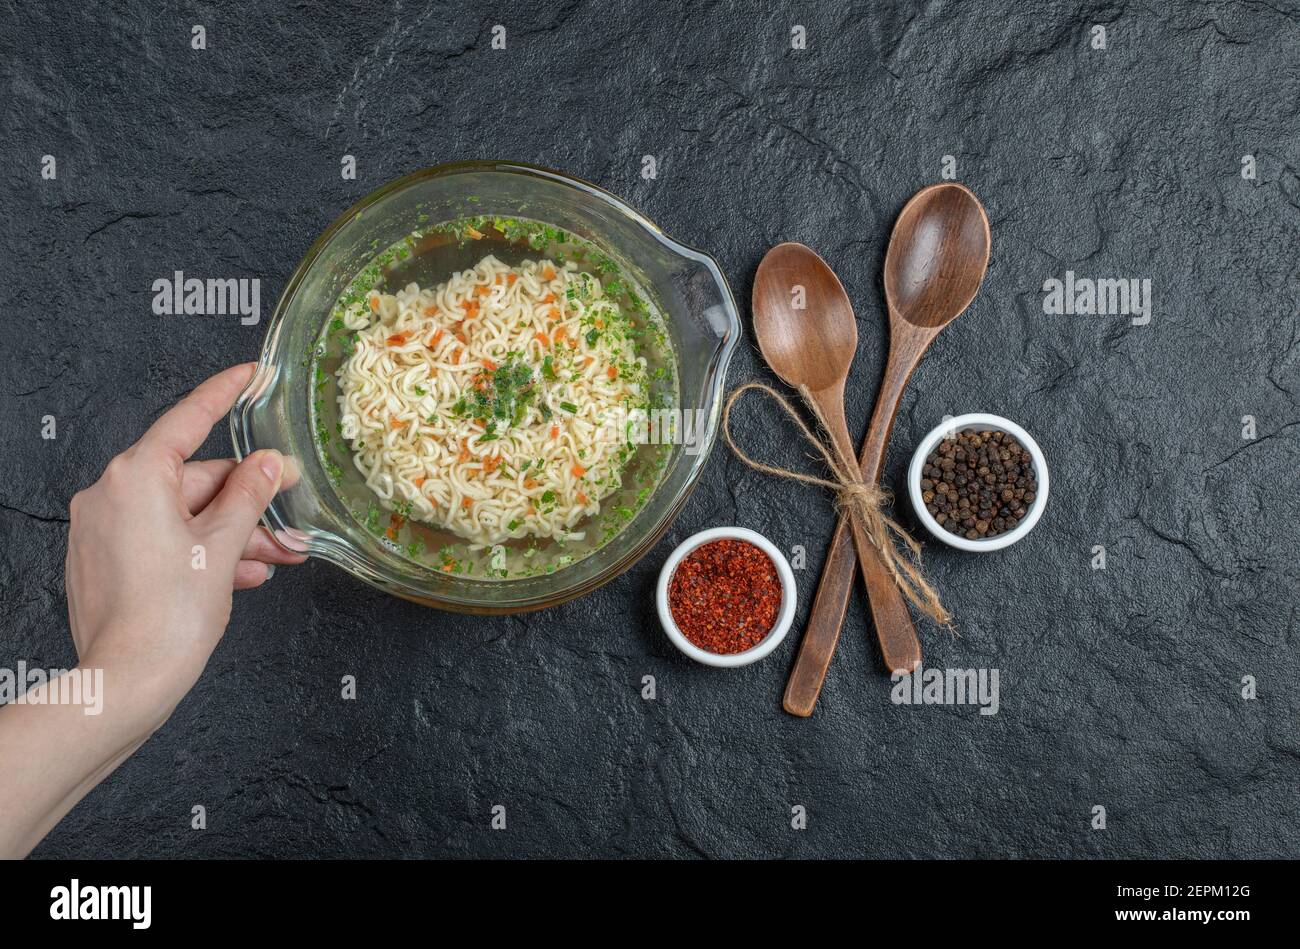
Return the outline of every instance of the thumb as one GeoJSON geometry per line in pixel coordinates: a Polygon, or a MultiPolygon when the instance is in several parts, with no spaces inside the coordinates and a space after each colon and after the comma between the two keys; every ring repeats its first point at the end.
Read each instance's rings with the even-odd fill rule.
{"type": "Polygon", "coordinates": [[[236,552],[240,551],[257,525],[265,509],[279,489],[284,470],[284,458],[276,450],[263,450],[251,454],[236,466],[227,477],[221,490],[198,517],[206,529],[216,534],[233,546],[236,552]]]}

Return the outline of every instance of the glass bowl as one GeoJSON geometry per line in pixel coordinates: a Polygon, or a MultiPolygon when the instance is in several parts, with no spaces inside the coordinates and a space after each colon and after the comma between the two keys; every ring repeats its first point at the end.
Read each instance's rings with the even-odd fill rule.
{"type": "MultiPolygon", "coordinates": [[[[232,409],[230,420],[236,456],[274,447],[288,458],[286,486],[266,510],[265,523],[284,547],[328,560],[375,587],[421,604],[470,613],[510,613],[543,608],[583,595],[624,572],[655,544],[682,508],[717,437],[726,370],[742,330],[727,281],[712,257],[674,241],[619,198],[593,185],[552,170],[512,162],[470,161],[442,165],[407,175],[372,192],[339,217],[316,240],[288,282],[271,319],[255,375],[232,409]],[[439,223],[480,216],[525,219],[561,228],[618,265],[619,275],[642,293],[672,355],[677,415],[654,446],[657,481],[652,491],[604,499],[601,510],[619,511],[617,527],[586,531],[586,542],[534,544],[528,574],[507,571],[505,580],[455,566],[451,557],[386,531],[359,473],[328,435],[334,381],[331,370],[342,356],[331,352],[328,328],[339,297],[381,252],[439,223]]],[[[452,255],[439,281],[474,262],[443,241],[439,253],[452,255]]],[[[492,548],[497,555],[518,560],[529,552],[492,548]]],[[[484,248],[467,247],[465,254],[479,254],[484,248]]]]}

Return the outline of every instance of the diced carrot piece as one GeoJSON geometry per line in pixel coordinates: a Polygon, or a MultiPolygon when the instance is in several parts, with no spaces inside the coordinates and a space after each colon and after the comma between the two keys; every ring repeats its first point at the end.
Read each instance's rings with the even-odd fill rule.
{"type": "Polygon", "coordinates": [[[499,456],[492,456],[484,460],[483,467],[484,474],[489,474],[493,472],[499,467],[502,462],[502,458],[499,456]]]}
{"type": "Polygon", "coordinates": [[[586,356],[584,360],[584,368],[589,367],[594,361],[594,357],[590,356],[586,356]]]}
{"type": "Polygon", "coordinates": [[[559,435],[559,428],[557,424],[553,424],[550,429],[550,438],[557,438],[559,435]]]}
{"type": "Polygon", "coordinates": [[[600,330],[604,330],[604,324],[603,320],[598,318],[594,322],[595,327],[600,330]]]}
{"type": "Polygon", "coordinates": [[[499,367],[496,363],[490,359],[484,358],[482,362],[485,368],[489,371],[494,371],[499,367]]]}
{"type": "Polygon", "coordinates": [[[399,429],[403,427],[406,423],[399,419],[395,418],[392,419],[390,424],[393,429],[399,429]]]}
{"type": "Polygon", "coordinates": [[[378,311],[379,307],[379,300],[378,296],[370,298],[369,304],[372,311],[378,311]]]}
{"type": "Polygon", "coordinates": [[[452,361],[454,364],[458,364],[461,362],[461,358],[464,352],[464,350],[458,348],[455,352],[454,357],[452,361]]]}
{"type": "Polygon", "coordinates": [[[396,540],[397,534],[397,528],[391,526],[386,529],[385,534],[390,540],[396,540]]]}
{"type": "Polygon", "coordinates": [[[426,316],[426,317],[435,315],[437,311],[437,306],[430,304],[422,308],[422,315],[426,316]]]}
{"type": "Polygon", "coordinates": [[[612,380],[616,379],[618,374],[616,366],[610,365],[607,370],[608,377],[612,380]]]}
{"type": "Polygon", "coordinates": [[[473,504],[473,500],[469,497],[465,497],[462,501],[462,507],[466,509],[471,508],[473,504]]]}
{"type": "Polygon", "coordinates": [[[425,482],[427,480],[426,476],[421,475],[416,477],[417,478],[412,479],[412,483],[418,488],[422,486],[425,482]]]}
{"type": "Polygon", "coordinates": [[[471,226],[472,227],[467,227],[467,232],[471,237],[472,239],[477,240],[481,239],[484,236],[481,232],[471,226]]]}
{"type": "Polygon", "coordinates": [[[442,329],[440,327],[426,344],[427,348],[432,349],[437,346],[444,334],[442,329]]]}
{"type": "Polygon", "coordinates": [[[407,519],[403,516],[398,514],[392,514],[390,517],[390,525],[395,529],[400,530],[404,525],[407,519]]]}
{"type": "Polygon", "coordinates": [[[551,307],[548,311],[548,318],[552,321],[558,320],[560,318],[560,314],[559,310],[555,307],[551,307]]]}
{"type": "Polygon", "coordinates": [[[541,275],[543,280],[550,281],[554,280],[556,276],[556,271],[548,264],[542,271],[541,275]]]}
{"type": "Polygon", "coordinates": [[[386,340],[386,344],[397,346],[404,345],[407,341],[407,335],[403,333],[399,333],[388,336],[386,340]]]}
{"type": "Polygon", "coordinates": [[[487,285],[480,285],[475,288],[475,294],[480,297],[484,296],[490,293],[490,291],[487,285]]]}
{"type": "Polygon", "coordinates": [[[467,438],[461,438],[461,449],[458,456],[458,462],[462,463],[467,461],[471,458],[471,454],[467,446],[467,438]]]}
{"type": "Polygon", "coordinates": [[[577,491],[576,497],[580,505],[586,506],[589,502],[587,495],[581,491],[577,491]]]}
{"type": "Polygon", "coordinates": [[[535,479],[529,478],[525,478],[524,483],[525,489],[532,489],[537,487],[538,483],[535,479]]]}
{"type": "Polygon", "coordinates": [[[535,505],[531,503],[527,506],[526,513],[529,515],[535,515],[537,512],[535,505]]]}
{"type": "Polygon", "coordinates": [[[494,280],[494,285],[500,285],[502,282],[502,277],[499,273],[494,280]]]}
{"type": "Polygon", "coordinates": [[[517,280],[517,275],[513,273],[507,274],[507,283],[512,286],[517,280]]]}
{"type": "Polygon", "coordinates": [[[579,478],[583,477],[587,470],[582,466],[578,464],[572,465],[571,471],[575,478],[579,478]]]}
{"type": "Polygon", "coordinates": [[[554,331],[553,337],[554,341],[557,345],[565,339],[567,334],[565,327],[561,326],[554,331]]]}
{"type": "Polygon", "coordinates": [[[556,299],[554,292],[546,294],[548,295],[540,301],[545,304],[555,303],[556,299]]]}

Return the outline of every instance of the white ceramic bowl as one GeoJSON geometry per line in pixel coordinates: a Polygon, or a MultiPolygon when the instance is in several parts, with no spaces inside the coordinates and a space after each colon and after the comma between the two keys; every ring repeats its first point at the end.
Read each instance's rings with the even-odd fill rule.
{"type": "Polygon", "coordinates": [[[700,663],[718,667],[738,667],[757,661],[774,651],[787,634],[792,622],[796,606],[797,592],[793,571],[783,553],[766,538],[754,531],[738,527],[718,527],[696,533],[681,543],[666,560],[660,572],[656,593],[657,608],[661,623],[668,637],[681,652],[700,663]],[[718,654],[698,647],[685,637],[673,619],[668,600],[668,588],[676,568],[684,557],[702,545],[722,538],[745,541],[761,549],[774,563],[782,588],[782,600],[774,625],[763,640],[746,651],[732,654],[718,654]]]}
{"type": "Polygon", "coordinates": [[[933,536],[952,547],[971,552],[989,552],[1010,546],[1029,534],[1042,515],[1048,498],[1050,482],[1046,460],[1038,444],[1022,427],[1004,417],[983,413],[969,413],[945,421],[929,432],[917,447],[908,470],[908,491],[917,517],[933,536]],[[1037,486],[1035,499],[1028,508],[1025,516],[1014,530],[986,539],[971,540],[948,531],[936,521],[924,503],[920,486],[925,459],[942,439],[963,430],[992,430],[1010,434],[1029,452],[1035,471],[1037,486]]]}

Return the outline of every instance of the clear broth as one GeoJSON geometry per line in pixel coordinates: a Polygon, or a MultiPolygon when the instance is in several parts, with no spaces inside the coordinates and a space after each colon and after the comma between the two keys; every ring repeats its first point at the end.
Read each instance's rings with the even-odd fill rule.
{"type": "Polygon", "coordinates": [[[464,218],[420,229],[395,245],[378,252],[340,297],[323,328],[313,355],[311,407],[317,452],[336,492],[358,523],[399,556],[432,569],[480,579],[511,579],[553,572],[577,562],[601,548],[632,520],[659,484],[670,453],[668,444],[639,444],[625,467],[620,487],[602,500],[600,513],[584,519],[574,529],[587,535],[581,540],[522,538],[474,551],[467,541],[448,529],[399,517],[368,488],[353,462],[351,449],[340,433],[336,373],[350,349],[351,334],[339,321],[342,306],[373,288],[393,292],[413,282],[430,288],[473,266],[489,253],[510,266],[545,257],[559,264],[571,259],[580,269],[596,275],[621,306],[633,308],[644,331],[637,342],[637,353],[646,359],[651,376],[651,406],[671,409],[679,405],[675,353],[655,295],[606,252],[567,231],[523,218],[500,219],[464,218]]]}

